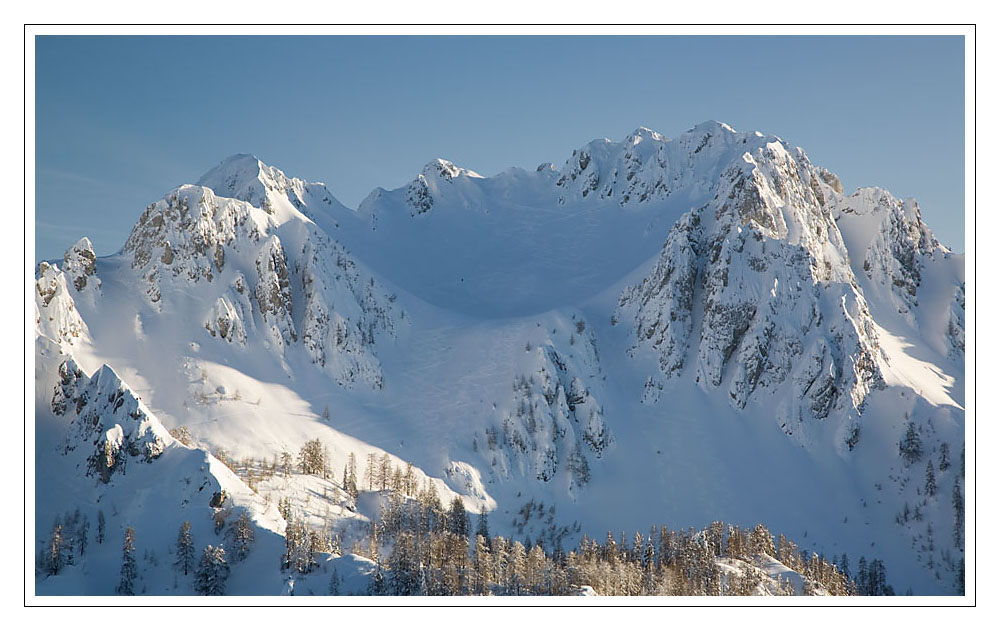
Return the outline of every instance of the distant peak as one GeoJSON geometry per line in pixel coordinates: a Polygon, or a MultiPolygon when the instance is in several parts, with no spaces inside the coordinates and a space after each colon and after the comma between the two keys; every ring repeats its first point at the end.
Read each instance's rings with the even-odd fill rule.
{"type": "Polygon", "coordinates": [[[475,172],[467,169],[456,166],[453,162],[440,158],[436,158],[425,165],[421,171],[421,175],[440,177],[448,181],[450,181],[461,175],[472,177],[481,178],[482,176],[475,172]]]}
{"type": "Polygon", "coordinates": [[[238,184],[245,184],[247,179],[257,179],[265,165],[253,154],[242,153],[232,155],[224,159],[206,173],[198,180],[197,185],[212,188],[218,195],[229,196],[235,192],[238,184]]]}
{"type": "Polygon", "coordinates": [[[664,141],[668,139],[661,134],[645,126],[639,126],[629,135],[628,139],[635,141],[639,141],[647,138],[659,141],[664,141]]]}
{"type": "Polygon", "coordinates": [[[703,132],[711,133],[722,132],[727,132],[733,134],[737,133],[736,130],[726,123],[713,119],[700,123],[688,131],[688,133],[703,132]]]}

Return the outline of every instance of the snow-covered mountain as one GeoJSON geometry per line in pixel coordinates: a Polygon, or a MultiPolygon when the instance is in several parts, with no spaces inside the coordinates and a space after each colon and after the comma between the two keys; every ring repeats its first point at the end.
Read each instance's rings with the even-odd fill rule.
{"type": "MultiPolygon", "coordinates": [[[[277,562],[301,522],[346,547],[365,536],[378,513],[377,470],[414,480],[414,485],[489,514],[495,532],[530,539],[550,550],[574,545],[581,532],[601,540],[606,531],[644,531],[655,522],[703,528],[715,520],[766,525],[831,558],[881,558],[898,593],[953,593],[963,551],[964,437],[964,256],[944,249],[922,221],[916,203],[873,188],[845,195],[837,177],[779,138],[708,121],[671,140],[642,126],[622,141],[596,140],[573,152],[562,167],[513,168],[488,178],[443,159],[433,160],[406,186],[373,192],[356,211],[343,207],[323,185],[289,177],[250,155],[232,156],[192,185],[179,186],[143,212],[120,253],[98,258],[86,238],[71,246],[62,262],[41,262],[36,273],[36,532],[40,547],[50,542],[53,518],[78,508],[88,515],[103,505],[108,524],[159,540],[147,552],[159,560],[171,554],[178,526],[189,520],[199,542],[226,543],[213,524],[245,514],[262,545],[247,559],[274,557],[255,583],[248,559],[233,565],[233,586],[241,593],[292,592],[295,574],[277,562]],[[301,466],[279,478],[269,466],[319,439],[331,477],[301,466]],[[358,463],[358,498],[347,492],[350,462],[358,463]],[[140,499],[157,493],[157,518],[140,499]]],[[[121,562],[118,550],[111,556],[38,581],[38,593],[110,593],[115,587],[93,573],[121,562]]],[[[361,555],[328,554],[328,564],[359,585],[374,569],[361,555]]],[[[192,593],[149,562],[141,577],[150,593],[192,593]]],[[[299,575],[299,590],[327,593],[299,575]]]]}

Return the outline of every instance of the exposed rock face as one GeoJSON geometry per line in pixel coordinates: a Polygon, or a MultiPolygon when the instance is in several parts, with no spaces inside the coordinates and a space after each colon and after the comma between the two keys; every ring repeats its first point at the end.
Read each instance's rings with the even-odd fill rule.
{"type": "Polygon", "coordinates": [[[331,239],[304,214],[331,202],[323,186],[292,179],[251,157],[238,156],[225,162],[200,180],[217,186],[241,199],[222,197],[206,186],[182,186],[146,209],[123,248],[134,270],[145,280],[150,305],[160,307],[164,283],[184,285],[183,291],[166,292],[173,296],[189,294],[191,285],[210,296],[201,326],[210,337],[242,347],[256,334],[261,334],[275,353],[303,352],[342,385],[351,386],[358,382],[380,389],[383,379],[376,351],[377,338],[394,336],[394,325],[403,318],[400,311],[369,275],[360,269],[341,245],[331,239]]]}
{"type": "Polygon", "coordinates": [[[835,206],[840,224],[850,223],[855,217],[867,224],[868,240],[866,251],[855,253],[856,258],[860,255],[863,272],[869,280],[887,287],[893,293],[901,312],[908,312],[917,305],[917,290],[920,286],[922,259],[932,255],[936,250],[944,250],[921,219],[919,208],[914,200],[899,200],[884,190],[875,188],[864,188],[849,197],[838,199],[835,206]]]}
{"type": "MultiPolygon", "coordinates": [[[[463,178],[482,178],[478,174],[471,170],[458,167],[448,160],[436,159],[427,164],[408,186],[406,192],[406,201],[410,211],[410,215],[414,217],[429,212],[434,205],[435,196],[441,191],[440,187],[452,185],[463,178]]],[[[373,205],[377,198],[369,198],[360,207],[373,205]]]]}
{"type": "MultiPolygon", "coordinates": [[[[758,138],[738,160],[723,170],[712,186],[716,192],[710,202],[684,215],[668,235],[662,254],[648,277],[622,292],[617,319],[634,327],[635,341],[629,353],[649,347],[658,353],[660,369],[666,377],[677,377],[692,365],[694,381],[708,388],[726,387],[733,405],[743,408],[757,391],[772,391],[792,377],[794,396],[804,399],[803,409],[816,418],[826,417],[835,406],[862,410],[867,393],[882,386],[877,336],[870,312],[849,264],[849,257],[829,205],[837,195],[832,176],[813,167],[801,150],[791,150],[777,139],[765,143],[758,138]]],[[[722,128],[700,135],[689,156],[730,144],[742,136],[722,128]]]]}
{"type": "Polygon", "coordinates": [[[426,179],[423,174],[419,174],[415,180],[410,183],[407,195],[407,200],[412,209],[411,215],[414,216],[425,213],[431,209],[433,205],[433,198],[428,187],[426,179]]]}
{"type": "Polygon", "coordinates": [[[64,270],[77,292],[83,292],[88,286],[90,280],[90,286],[99,292],[101,284],[100,279],[96,277],[96,257],[90,240],[84,237],[66,251],[64,258],[64,270]]]}
{"type": "Polygon", "coordinates": [[[574,332],[564,331],[545,344],[525,350],[531,357],[532,371],[515,378],[511,398],[500,412],[501,419],[487,428],[484,452],[491,462],[495,473],[505,476],[514,471],[533,476],[539,481],[550,482],[562,476],[570,490],[585,486],[590,478],[589,458],[600,458],[615,441],[604,417],[604,410],[592,386],[594,377],[600,375],[600,364],[595,340],[582,320],[577,320],[574,332]],[[555,340],[569,339],[570,349],[560,342],[558,349],[555,340]]]}
{"type": "Polygon", "coordinates": [[[65,454],[82,449],[81,459],[86,465],[86,474],[108,483],[114,475],[125,475],[129,463],[148,463],[159,457],[167,445],[174,441],[166,430],[111,368],[105,365],[93,377],[88,378],[72,359],[68,359],[59,366],[59,379],[53,396],[51,406],[54,414],[70,418],[70,429],[64,447],[65,454]]]}
{"type": "Polygon", "coordinates": [[[87,336],[87,327],[76,308],[67,277],[56,265],[42,262],[38,267],[35,284],[35,314],[36,336],[45,336],[63,347],[72,346],[79,340],[87,336]]]}
{"type": "Polygon", "coordinates": [[[956,356],[964,359],[965,353],[965,287],[963,282],[956,292],[954,300],[950,303],[949,315],[947,329],[947,337],[956,356]]]}

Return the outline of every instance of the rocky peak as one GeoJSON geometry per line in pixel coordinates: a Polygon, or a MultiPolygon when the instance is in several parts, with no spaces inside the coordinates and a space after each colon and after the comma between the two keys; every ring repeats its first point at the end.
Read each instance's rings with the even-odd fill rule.
{"type": "Polygon", "coordinates": [[[152,462],[162,454],[167,445],[174,443],[174,439],[109,365],[104,365],[89,379],[71,358],[59,365],[59,378],[50,404],[54,414],[70,418],[70,430],[64,444],[64,454],[80,450],[82,463],[86,464],[86,474],[108,484],[113,475],[125,475],[130,462],[152,462]]]}
{"type": "MultiPolygon", "coordinates": [[[[630,354],[646,347],[655,351],[663,375],[672,379],[688,374],[705,388],[727,387],[733,405],[743,408],[756,393],[775,392],[779,385],[791,381],[796,391],[780,415],[787,428],[806,417],[824,418],[834,409],[861,410],[870,389],[881,387],[880,356],[874,322],[854,276],[847,250],[827,201],[838,196],[828,181],[799,150],[791,150],[779,140],[762,138],[721,170],[713,187],[716,195],[701,207],[687,213],[670,232],[659,260],[647,278],[622,292],[618,317],[634,326],[635,341],[630,354]]],[[[730,128],[721,125],[697,127],[677,141],[694,146],[690,154],[719,150],[711,138],[721,135],[725,143],[744,143],[730,128]]]]}
{"type": "Polygon", "coordinates": [[[218,197],[231,198],[246,202],[274,216],[280,221],[286,220],[305,210],[313,202],[328,206],[339,204],[322,183],[309,183],[298,178],[290,178],[278,168],[265,164],[252,154],[237,154],[224,160],[200,178],[197,185],[211,189],[218,197]]]}
{"type": "Polygon", "coordinates": [[[85,237],[79,240],[64,253],[64,271],[71,281],[76,291],[81,292],[88,286],[88,280],[92,279],[91,287],[99,291],[101,283],[100,279],[96,277],[96,257],[90,240],[85,237]]]}

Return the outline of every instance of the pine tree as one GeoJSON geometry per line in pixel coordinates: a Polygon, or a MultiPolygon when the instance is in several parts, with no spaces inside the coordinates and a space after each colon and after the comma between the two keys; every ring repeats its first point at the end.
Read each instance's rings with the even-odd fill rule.
{"type": "Polygon", "coordinates": [[[97,520],[97,529],[95,541],[99,544],[102,544],[105,538],[106,526],[104,514],[102,510],[99,510],[97,520]]]}
{"type": "Polygon", "coordinates": [[[175,567],[185,575],[194,569],[195,557],[195,549],[191,533],[191,522],[185,521],[180,528],[177,540],[176,549],[176,556],[175,567]]]}
{"type": "Polygon", "coordinates": [[[856,574],[856,583],[859,595],[873,595],[869,592],[868,575],[868,568],[866,560],[864,556],[861,556],[858,563],[858,570],[856,574]]]}
{"type": "Polygon", "coordinates": [[[468,537],[469,527],[468,517],[462,499],[457,495],[452,501],[451,505],[448,512],[448,530],[453,533],[461,537],[468,537]]]}
{"type": "Polygon", "coordinates": [[[315,564],[310,549],[310,533],[308,527],[298,519],[292,518],[287,522],[285,535],[286,543],[286,550],[282,562],[283,569],[288,569],[303,574],[310,572],[315,564]]]}
{"type": "Polygon", "coordinates": [[[340,579],[339,574],[336,568],[332,568],[331,577],[329,582],[328,591],[329,595],[334,596],[340,595],[340,579]]]}
{"type": "Polygon", "coordinates": [[[137,576],[137,567],[134,555],[134,544],[135,534],[132,527],[127,527],[123,539],[123,557],[120,575],[120,581],[116,591],[121,595],[134,595],[134,583],[137,576]]]}
{"type": "Polygon", "coordinates": [[[925,483],[925,491],[928,496],[933,497],[936,493],[937,488],[934,471],[934,467],[930,459],[927,464],[925,483]]]}
{"type": "Polygon", "coordinates": [[[960,486],[960,480],[956,478],[953,488],[953,494],[952,501],[954,512],[954,522],[953,539],[955,547],[961,548],[964,534],[964,504],[962,490],[960,486]]]}
{"type": "Polygon", "coordinates": [[[417,595],[419,588],[419,562],[416,556],[416,545],[413,536],[408,532],[402,532],[397,536],[388,560],[388,568],[391,572],[390,587],[393,595],[402,596],[417,595]]]}
{"type": "Polygon", "coordinates": [[[956,577],[955,582],[957,595],[965,596],[965,570],[964,555],[959,562],[959,566],[956,572],[956,577]]]}
{"type": "Polygon", "coordinates": [[[220,596],[225,594],[225,585],[230,573],[230,569],[226,557],[226,553],[223,547],[214,547],[209,545],[204,549],[195,577],[195,589],[198,594],[209,596],[220,596]]]}
{"type": "Polygon", "coordinates": [[[484,505],[481,507],[477,523],[476,534],[477,536],[481,536],[488,542],[490,538],[487,517],[487,513],[484,505]]]}
{"type": "Polygon", "coordinates": [[[773,537],[764,524],[758,524],[752,531],[749,538],[748,545],[750,554],[762,554],[774,557],[776,554],[773,537]]]}
{"type": "Polygon", "coordinates": [[[248,556],[255,539],[253,526],[246,512],[241,512],[240,516],[230,524],[227,534],[234,563],[240,562],[248,556]]]}
{"type": "Polygon", "coordinates": [[[387,594],[387,587],[384,572],[380,561],[376,560],[376,565],[374,573],[373,571],[371,582],[369,586],[369,594],[378,596],[387,594]]]}
{"type": "Polygon", "coordinates": [[[949,469],[951,465],[950,460],[950,447],[948,443],[942,443],[941,448],[939,463],[939,470],[943,472],[949,469]]]}
{"type": "Polygon", "coordinates": [[[899,444],[899,452],[907,466],[910,466],[921,458],[923,454],[923,447],[919,435],[913,422],[909,422],[904,437],[899,444]]]}
{"type": "Polygon", "coordinates": [[[82,557],[86,552],[88,540],[89,526],[89,519],[84,514],[77,531],[77,538],[79,553],[82,557]]]}

